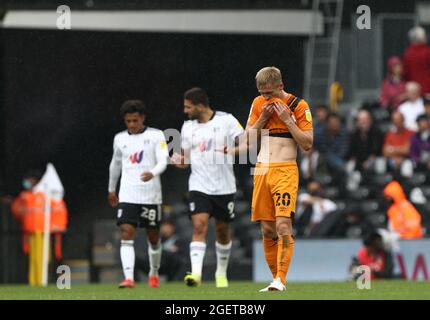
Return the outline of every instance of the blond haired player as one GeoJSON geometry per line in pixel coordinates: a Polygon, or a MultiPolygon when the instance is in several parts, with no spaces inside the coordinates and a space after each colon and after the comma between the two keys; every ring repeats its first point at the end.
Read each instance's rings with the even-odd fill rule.
{"type": "MultiPolygon", "coordinates": [[[[252,204],[252,221],[260,221],[266,260],[273,276],[273,281],[259,292],[286,290],[286,277],[294,249],[294,238],[292,232],[292,226],[296,204],[299,176],[296,160],[297,156],[297,145],[306,150],[310,150],[313,143],[313,132],[311,112],[307,102],[285,91],[280,70],[274,67],[265,67],[256,74],[256,85],[260,95],[253,100],[246,128],[246,133],[253,129],[261,133],[261,129],[268,129],[269,134],[261,134],[261,148],[258,156],[254,179],[254,186],[252,204]]],[[[227,150],[237,153],[250,142],[248,140],[246,144],[242,143],[233,150],[227,150]]]]}

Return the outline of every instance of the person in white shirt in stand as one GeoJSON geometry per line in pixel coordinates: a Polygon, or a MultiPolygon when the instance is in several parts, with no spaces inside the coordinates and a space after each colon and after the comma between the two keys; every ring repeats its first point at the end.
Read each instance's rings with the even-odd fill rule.
{"type": "Polygon", "coordinates": [[[414,82],[408,82],[406,85],[406,89],[407,101],[406,101],[400,105],[398,111],[404,116],[405,122],[405,126],[406,128],[416,132],[418,128],[416,120],[419,115],[425,113],[424,102],[423,98],[421,96],[421,87],[418,83],[414,82]]]}
{"type": "Polygon", "coordinates": [[[160,267],[161,253],[161,248],[159,230],[161,215],[162,194],[160,176],[166,168],[169,156],[166,142],[163,131],[145,126],[145,104],[140,100],[126,100],[121,107],[121,113],[127,129],[115,135],[113,146],[113,155],[109,170],[108,202],[112,207],[117,208],[117,224],[120,228],[121,234],[121,243],[120,254],[125,280],[119,284],[119,288],[133,288],[135,284],[134,279],[135,254],[134,247],[134,241],[137,227],[146,228],[148,240],[148,252],[150,265],[149,278],[149,286],[156,289],[159,285],[159,278],[158,271],[160,267]],[[121,177],[119,196],[117,196],[116,188],[120,175],[121,177]]]}
{"type": "Polygon", "coordinates": [[[337,209],[337,205],[332,201],[324,197],[323,189],[320,183],[314,180],[310,180],[307,184],[307,188],[306,192],[302,193],[298,197],[298,210],[297,225],[301,224],[302,216],[306,208],[309,207],[311,210],[308,224],[302,226],[304,230],[303,231],[305,236],[307,236],[312,232],[313,228],[317,225],[329,214],[337,209]]]}
{"type": "Polygon", "coordinates": [[[236,192],[236,185],[233,167],[234,156],[225,154],[219,150],[227,146],[232,148],[238,141],[238,137],[245,131],[235,117],[230,114],[212,109],[209,103],[209,99],[205,91],[200,88],[193,88],[184,93],[184,111],[188,116],[190,120],[184,123],[181,132],[182,154],[174,153],[170,161],[181,169],[191,165],[191,174],[189,179],[190,203],[191,218],[193,226],[193,234],[190,246],[191,272],[187,273],[183,281],[189,286],[197,286],[201,284],[203,262],[206,249],[206,237],[209,219],[212,215],[215,220],[217,267],[215,276],[217,288],[223,288],[228,287],[227,270],[232,243],[230,234],[229,223],[234,219],[234,196],[236,192]]]}

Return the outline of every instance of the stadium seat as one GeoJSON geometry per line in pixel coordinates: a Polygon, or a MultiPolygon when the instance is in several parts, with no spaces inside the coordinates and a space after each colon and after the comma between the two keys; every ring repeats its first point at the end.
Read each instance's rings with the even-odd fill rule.
{"type": "Polygon", "coordinates": [[[362,210],[366,213],[372,213],[376,212],[379,208],[379,205],[378,201],[370,200],[368,201],[363,201],[360,206],[361,206],[362,210]]]}
{"type": "Polygon", "coordinates": [[[349,197],[354,200],[363,200],[369,197],[370,191],[368,187],[364,186],[360,186],[358,189],[353,191],[349,192],[349,197]]]}
{"type": "Polygon", "coordinates": [[[338,187],[334,186],[327,186],[329,187],[325,187],[324,190],[325,196],[330,199],[334,199],[338,198],[338,197],[340,193],[338,187]]]}
{"type": "Polygon", "coordinates": [[[366,184],[368,184],[371,186],[383,187],[391,181],[392,181],[393,177],[391,174],[373,174],[366,177],[366,184]]]}
{"type": "Polygon", "coordinates": [[[387,223],[387,217],[385,212],[375,212],[371,214],[368,214],[367,216],[369,220],[375,228],[385,228],[387,223]]]}

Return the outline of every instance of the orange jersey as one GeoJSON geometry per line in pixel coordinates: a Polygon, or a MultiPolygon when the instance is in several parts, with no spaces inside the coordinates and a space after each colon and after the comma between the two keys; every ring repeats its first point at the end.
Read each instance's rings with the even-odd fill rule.
{"type": "MultiPolygon", "coordinates": [[[[252,104],[248,120],[247,125],[253,126],[260,116],[263,107],[278,101],[281,102],[290,109],[297,125],[302,131],[308,131],[313,129],[311,112],[309,106],[306,101],[289,93],[285,99],[273,98],[267,101],[262,95],[255,98],[252,104]]],[[[269,129],[269,134],[279,134],[288,133],[289,131],[285,123],[274,113],[268,121],[263,129],[269,129]]]]}

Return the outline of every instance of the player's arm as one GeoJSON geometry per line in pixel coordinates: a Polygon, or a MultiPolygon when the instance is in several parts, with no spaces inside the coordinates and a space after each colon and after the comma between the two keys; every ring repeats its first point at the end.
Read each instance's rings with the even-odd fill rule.
{"type": "Polygon", "coordinates": [[[181,149],[180,153],[174,152],[171,158],[170,159],[171,164],[172,164],[178,168],[183,169],[188,168],[190,165],[190,157],[192,145],[192,127],[191,129],[187,123],[189,122],[185,122],[181,130],[181,149]]]}
{"type": "Polygon", "coordinates": [[[166,169],[168,161],[169,154],[168,153],[167,144],[163,133],[160,132],[160,135],[158,141],[156,141],[155,151],[156,165],[150,170],[142,173],[141,178],[141,180],[145,182],[149,181],[156,176],[161,175],[166,169]]]}
{"type": "Polygon", "coordinates": [[[261,131],[265,126],[272,115],[274,111],[274,107],[272,104],[263,107],[260,115],[257,120],[252,124],[249,120],[245,129],[245,133],[240,136],[237,143],[235,147],[230,149],[227,147],[226,152],[233,154],[239,154],[243,152],[247,152],[249,148],[257,148],[256,143],[261,136],[261,131]],[[249,139],[253,131],[256,132],[257,139],[249,139]]]}
{"type": "Polygon", "coordinates": [[[118,204],[118,198],[116,193],[116,189],[119,178],[121,173],[122,163],[122,157],[120,148],[116,145],[116,140],[114,140],[113,152],[113,156],[109,168],[109,174],[108,197],[108,202],[112,207],[116,207],[118,204]]]}
{"type": "Polygon", "coordinates": [[[190,165],[190,149],[181,149],[181,153],[173,153],[172,157],[170,158],[171,164],[172,164],[178,168],[183,169],[185,169],[189,167],[190,165]]]}
{"type": "Polygon", "coordinates": [[[288,107],[276,101],[274,108],[275,111],[279,117],[286,125],[289,131],[292,135],[297,144],[305,151],[309,151],[313,145],[313,130],[307,130],[305,131],[300,129],[294,121],[292,117],[292,113],[288,107]]]}

